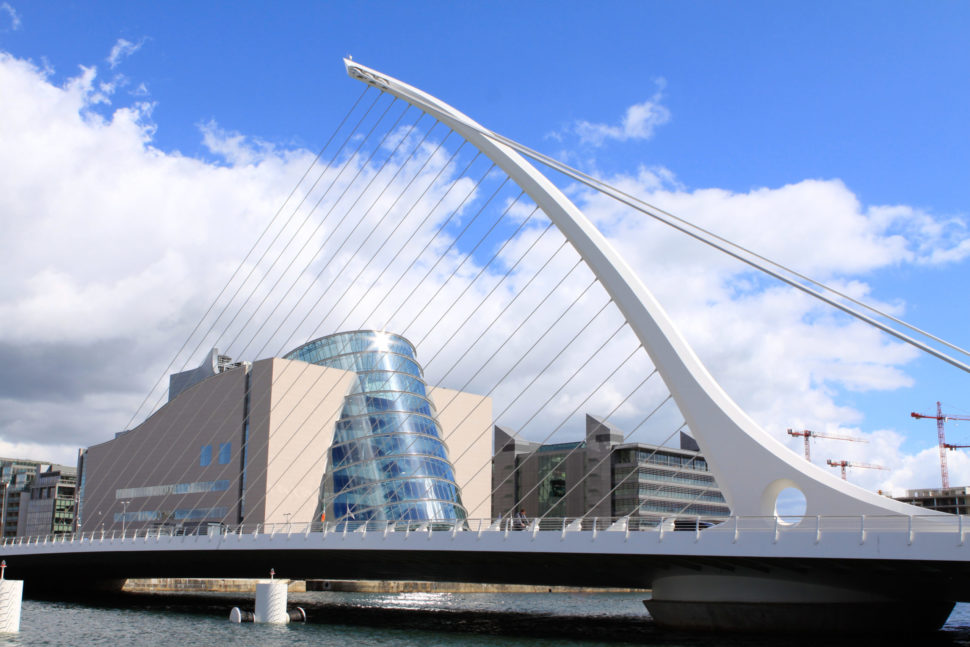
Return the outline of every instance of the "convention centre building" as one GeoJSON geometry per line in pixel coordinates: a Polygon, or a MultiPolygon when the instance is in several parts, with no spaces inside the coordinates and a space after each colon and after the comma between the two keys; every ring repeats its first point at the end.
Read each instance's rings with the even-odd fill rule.
{"type": "Polygon", "coordinates": [[[250,362],[234,362],[214,349],[200,367],[170,376],[170,400],[138,426],[80,453],[78,524],[82,532],[98,530],[230,528],[242,525],[383,520],[396,521],[456,520],[487,516],[491,509],[491,474],[481,468],[491,457],[492,401],[484,396],[426,385],[413,345],[400,335],[381,331],[353,331],[334,334],[308,342],[283,356],[250,362]]]}

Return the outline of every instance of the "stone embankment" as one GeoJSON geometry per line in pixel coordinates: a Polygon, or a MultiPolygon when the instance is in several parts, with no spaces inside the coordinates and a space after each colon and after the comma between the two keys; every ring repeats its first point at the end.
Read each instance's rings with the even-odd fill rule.
{"type": "MultiPolygon", "coordinates": [[[[449,582],[405,581],[302,580],[291,580],[288,589],[291,593],[313,591],[376,593],[407,593],[420,592],[443,593],[521,593],[630,592],[648,591],[648,589],[613,589],[503,584],[492,584],[449,582]]],[[[254,592],[258,580],[252,579],[155,578],[151,579],[128,579],[122,590],[130,592],[254,592]]]]}
{"type": "MultiPolygon", "coordinates": [[[[150,579],[128,579],[122,590],[126,592],[148,593],[158,592],[255,592],[257,579],[211,579],[189,578],[152,578],[150,579]]],[[[305,580],[289,580],[288,592],[303,592],[307,590],[305,580]]]]}

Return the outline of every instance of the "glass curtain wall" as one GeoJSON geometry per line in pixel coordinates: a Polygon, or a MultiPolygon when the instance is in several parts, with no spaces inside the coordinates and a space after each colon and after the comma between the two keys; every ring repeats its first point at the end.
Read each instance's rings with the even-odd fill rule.
{"type": "Polygon", "coordinates": [[[338,333],[312,341],[288,353],[285,358],[356,372],[357,378],[345,400],[341,416],[336,425],[321,497],[321,508],[328,518],[339,522],[377,520],[400,521],[465,520],[466,514],[433,405],[427,396],[422,370],[417,361],[414,347],[402,336],[380,331],[356,331],[338,333]]]}

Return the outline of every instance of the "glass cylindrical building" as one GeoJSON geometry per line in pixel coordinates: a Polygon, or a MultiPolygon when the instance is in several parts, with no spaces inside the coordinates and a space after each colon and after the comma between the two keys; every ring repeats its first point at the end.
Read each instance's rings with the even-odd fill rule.
{"type": "Polygon", "coordinates": [[[328,520],[345,521],[387,520],[398,521],[463,520],[466,515],[433,404],[428,398],[422,372],[413,345],[402,336],[382,331],[355,331],[337,333],[311,341],[285,355],[285,359],[298,360],[354,372],[358,375],[345,399],[344,407],[336,426],[321,494],[321,508],[328,520]]]}

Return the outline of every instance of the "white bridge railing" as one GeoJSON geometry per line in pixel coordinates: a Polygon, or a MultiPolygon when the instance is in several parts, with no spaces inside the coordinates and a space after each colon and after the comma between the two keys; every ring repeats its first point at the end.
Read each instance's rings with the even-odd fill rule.
{"type": "Polygon", "coordinates": [[[671,516],[660,519],[644,519],[633,517],[609,518],[548,518],[527,520],[513,518],[416,521],[345,521],[302,523],[281,523],[229,526],[222,524],[197,525],[190,527],[161,526],[120,530],[105,530],[23,537],[3,538],[0,542],[0,549],[27,546],[126,542],[177,537],[309,536],[386,535],[393,533],[413,534],[474,533],[480,536],[486,533],[529,533],[533,535],[559,533],[564,537],[570,533],[589,532],[594,538],[601,532],[656,536],[660,542],[669,533],[691,532],[699,539],[703,535],[730,534],[734,543],[746,536],[771,534],[776,542],[785,534],[814,535],[817,544],[827,535],[857,534],[860,542],[865,543],[870,534],[904,534],[911,545],[919,534],[952,535],[957,545],[964,546],[969,523],[959,515],[858,515],[854,516],[755,517],[751,516],[734,516],[716,520],[700,517],[671,516]]]}

